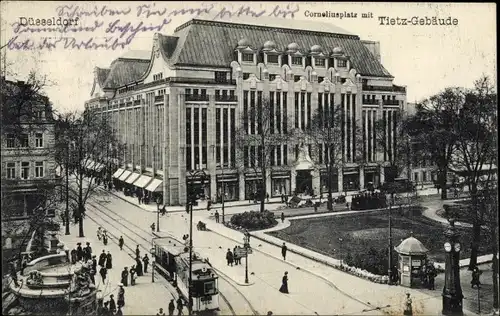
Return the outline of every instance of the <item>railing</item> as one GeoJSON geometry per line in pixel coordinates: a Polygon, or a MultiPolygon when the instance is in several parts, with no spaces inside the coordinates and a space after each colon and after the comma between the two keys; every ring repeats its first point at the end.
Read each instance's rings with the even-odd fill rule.
{"type": "Polygon", "coordinates": [[[163,102],[164,100],[164,96],[162,95],[158,96],[155,96],[154,101],[155,102],[163,102]]]}
{"type": "Polygon", "coordinates": [[[126,105],[126,107],[129,107],[133,105],[133,102],[127,102],[126,105]]]}
{"type": "Polygon", "coordinates": [[[226,80],[226,82],[220,82],[220,80],[202,78],[198,78],[180,77],[171,77],[173,78],[168,78],[168,82],[181,83],[195,83],[208,84],[212,84],[221,83],[234,85],[236,84],[236,80],[226,80]]]}
{"type": "Polygon", "coordinates": [[[204,94],[185,94],[185,100],[188,101],[208,101],[209,99],[208,95],[204,94]]]}
{"type": "Polygon", "coordinates": [[[230,102],[237,102],[237,96],[235,95],[215,95],[215,101],[230,102]]]}
{"type": "Polygon", "coordinates": [[[383,104],[386,105],[399,105],[399,100],[383,100],[383,104]]]}
{"type": "Polygon", "coordinates": [[[365,99],[361,102],[364,104],[373,105],[377,105],[379,104],[379,100],[373,99],[365,99]]]}
{"type": "Polygon", "coordinates": [[[134,103],[134,105],[140,105],[141,104],[141,100],[135,100],[134,103]]]}
{"type": "Polygon", "coordinates": [[[381,91],[400,92],[406,92],[406,88],[401,86],[394,85],[390,86],[377,86],[367,85],[363,85],[363,87],[362,87],[364,91],[381,91]]]}

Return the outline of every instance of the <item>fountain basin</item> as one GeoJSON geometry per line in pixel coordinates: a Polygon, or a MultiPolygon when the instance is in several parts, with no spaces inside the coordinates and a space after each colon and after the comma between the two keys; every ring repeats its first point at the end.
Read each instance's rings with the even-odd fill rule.
{"type": "Polygon", "coordinates": [[[39,270],[44,270],[45,268],[52,267],[58,265],[64,265],[68,264],[68,258],[66,254],[67,253],[61,253],[57,254],[54,254],[41,257],[31,261],[27,265],[24,270],[23,276],[24,275],[28,275],[30,271],[39,270]]]}

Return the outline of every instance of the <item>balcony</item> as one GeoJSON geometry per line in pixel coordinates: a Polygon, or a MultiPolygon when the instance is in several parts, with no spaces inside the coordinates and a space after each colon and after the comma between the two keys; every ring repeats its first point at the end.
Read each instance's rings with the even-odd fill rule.
{"type": "Polygon", "coordinates": [[[164,96],[162,95],[158,96],[155,96],[154,100],[155,104],[157,102],[163,102],[164,100],[164,96]]]}
{"type": "Polygon", "coordinates": [[[208,95],[206,94],[185,94],[185,100],[188,101],[208,101],[209,99],[208,95]]]}
{"type": "Polygon", "coordinates": [[[364,90],[362,91],[380,91],[399,92],[406,92],[406,88],[402,86],[393,85],[391,86],[377,86],[367,85],[363,85],[362,89],[364,90]]]}
{"type": "Polygon", "coordinates": [[[141,100],[135,100],[134,103],[134,105],[140,105],[141,104],[141,100]]]}
{"type": "Polygon", "coordinates": [[[362,104],[371,105],[379,105],[379,100],[373,99],[363,99],[362,104]]]}
{"type": "Polygon", "coordinates": [[[237,96],[235,95],[217,95],[216,93],[215,97],[215,101],[218,102],[237,102],[237,96]]]}
{"type": "Polygon", "coordinates": [[[133,105],[133,102],[127,102],[126,105],[126,107],[129,107],[133,105]]]}
{"type": "Polygon", "coordinates": [[[219,80],[204,78],[199,78],[179,77],[173,77],[168,79],[169,82],[178,83],[189,83],[210,84],[221,84],[236,85],[236,80],[227,80],[224,82],[219,82],[219,80]]]}
{"type": "Polygon", "coordinates": [[[399,106],[399,100],[383,100],[383,105],[388,105],[399,106]]]}

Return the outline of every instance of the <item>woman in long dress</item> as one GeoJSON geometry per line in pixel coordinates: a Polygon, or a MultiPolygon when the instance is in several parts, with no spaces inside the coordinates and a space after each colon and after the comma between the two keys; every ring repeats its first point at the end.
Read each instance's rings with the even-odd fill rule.
{"type": "Polygon", "coordinates": [[[288,272],[285,272],[285,273],[282,279],[282,284],[279,290],[282,293],[288,294],[289,293],[288,288],[288,272]]]}
{"type": "Polygon", "coordinates": [[[108,252],[106,256],[106,267],[107,269],[111,269],[112,267],[112,256],[108,250],[108,252]]]}

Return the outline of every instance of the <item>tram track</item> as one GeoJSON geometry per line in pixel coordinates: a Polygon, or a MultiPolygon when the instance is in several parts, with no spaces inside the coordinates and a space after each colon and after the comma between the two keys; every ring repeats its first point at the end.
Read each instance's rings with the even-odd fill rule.
{"type": "MultiPolygon", "coordinates": [[[[368,302],[365,302],[346,292],[340,289],[331,281],[324,277],[313,272],[309,271],[305,269],[300,270],[320,280],[330,288],[336,291],[346,297],[363,305],[365,308],[358,313],[368,312],[374,309],[374,306],[368,302]]],[[[142,231],[146,231],[144,229],[131,222],[122,216],[105,205],[99,202],[96,202],[100,205],[109,211],[132,225],[142,231]]],[[[271,259],[282,262],[274,256],[258,249],[253,247],[253,250],[258,252],[271,259]]],[[[241,245],[241,241],[239,241],[216,232],[212,232],[223,238],[236,242],[241,245]]],[[[248,304],[251,308],[255,315],[259,315],[258,314],[248,300],[245,298],[248,304]]],[[[289,262],[285,261],[283,262],[296,269],[298,266],[289,262]]],[[[385,306],[375,308],[381,310],[392,307],[390,304],[385,306]]],[[[222,274],[219,269],[213,268],[220,274],[222,274]]],[[[234,288],[237,289],[231,282],[227,282],[234,288]]],[[[238,290],[238,291],[244,298],[244,295],[238,290]]]]}
{"type": "MultiPolygon", "coordinates": [[[[151,249],[146,248],[142,243],[137,242],[137,238],[131,238],[130,234],[124,233],[122,228],[118,227],[112,222],[116,223],[116,219],[107,212],[110,212],[122,220],[136,228],[137,229],[133,229],[124,224],[119,225],[131,232],[140,239],[144,241],[149,245],[152,241],[152,237],[150,236],[150,232],[137,225],[98,201],[91,202],[87,202],[96,216],[105,223],[110,226],[119,231],[130,240],[135,241],[138,246],[147,252],[151,249]],[[138,233],[137,230],[146,233],[148,237],[146,238],[138,233]],[[110,220],[105,219],[101,214],[107,216],[110,220]],[[99,208],[101,207],[107,210],[105,212],[99,208]]],[[[257,311],[239,289],[235,285],[231,283],[231,280],[215,267],[211,267],[218,273],[219,277],[238,293],[252,311],[253,315],[260,315],[257,311]]],[[[219,290],[219,294],[233,315],[242,314],[236,312],[233,306],[225,295],[219,290]]],[[[88,215],[86,216],[98,224],[101,225],[97,220],[88,215]]],[[[136,251],[127,245],[123,246],[131,250],[133,254],[136,251]]],[[[118,241],[119,237],[114,234],[110,233],[118,241]]],[[[168,291],[173,294],[171,290],[168,291]]]]}

